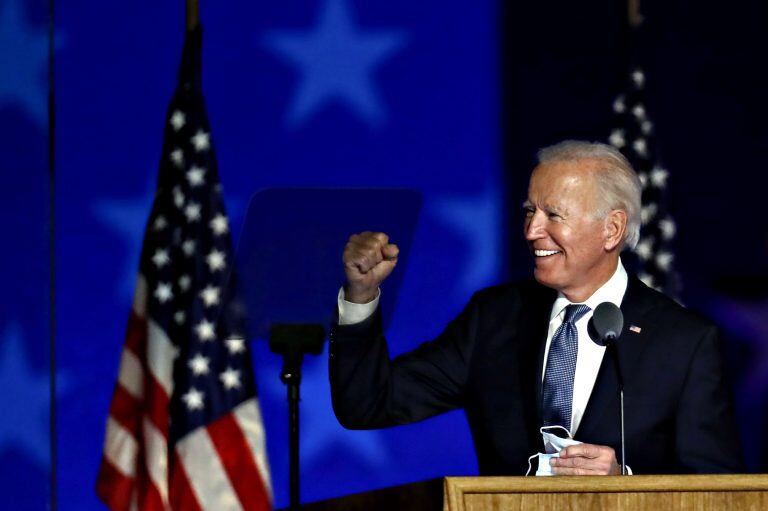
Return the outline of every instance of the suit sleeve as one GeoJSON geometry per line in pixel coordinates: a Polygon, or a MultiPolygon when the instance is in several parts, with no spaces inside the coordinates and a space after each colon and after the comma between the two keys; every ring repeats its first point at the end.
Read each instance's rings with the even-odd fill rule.
{"type": "Polygon", "coordinates": [[[726,378],[721,355],[718,331],[714,326],[709,326],[698,344],[690,361],[677,414],[676,445],[678,462],[687,470],[700,473],[729,473],[744,472],[745,469],[734,418],[731,391],[726,378]]]}
{"type": "Polygon", "coordinates": [[[334,412],[343,426],[352,429],[370,429],[410,423],[462,406],[471,353],[475,341],[479,311],[475,298],[463,311],[435,340],[423,344],[414,350],[391,360],[382,328],[381,313],[379,309],[367,320],[353,325],[333,326],[331,333],[329,371],[334,412]]]}

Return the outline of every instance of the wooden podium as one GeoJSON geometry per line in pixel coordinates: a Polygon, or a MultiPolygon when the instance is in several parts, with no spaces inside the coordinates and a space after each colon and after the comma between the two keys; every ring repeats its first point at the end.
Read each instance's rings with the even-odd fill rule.
{"type": "Polygon", "coordinates": [[[768,510],[768,475],[727,475],[639,476],[584,477],[448,477],[352,495],[306,505],[301,508],[308,511],[444,510],[449,511],[551,510],[564,509],[573,511],[620,510],[643,511],[692,510],[761,511],[768,510]]]}

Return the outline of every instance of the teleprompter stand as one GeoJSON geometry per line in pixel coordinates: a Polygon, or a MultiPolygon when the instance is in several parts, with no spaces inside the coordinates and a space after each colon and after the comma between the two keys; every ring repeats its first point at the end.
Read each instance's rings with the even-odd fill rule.
{"type": "Polygon", "coordinates": [[[290,509],[298,511],[300,507],[299,448],[299,411],[301,372],[304,354],[318,355],[322,352],[325,335],[325,331],[322,325],[308,324],[274,324],[271,329],[269,343],[271,351],[283,356],[283,364],[280,376],[281,381],[287,386],[287,392],[289,408],[289,477],[290,509]]]}

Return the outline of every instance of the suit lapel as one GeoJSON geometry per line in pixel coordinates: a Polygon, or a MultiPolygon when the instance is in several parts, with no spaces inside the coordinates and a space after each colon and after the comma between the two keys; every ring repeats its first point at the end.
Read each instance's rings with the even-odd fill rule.
{"type": "MultiPolygon", "coordinates": [[[[626,388],[631,381],[646,345],[644,327],[646,321],[645,315],[651,307],[646,286],[635,277],[630,275],[627,289],[620,308],[624,319],[624,326],[616,345],[623,374],[626,388]]],[[[592,392],[576,435],[577,438],[592,438],[605,436],[600,433],[606,430],[606,423],[609,430],[618,427],[618,417],[604,417],[605,412],[614,402],[618,403],[618,383],[616,374],[608,353],[605,353],[592,392]]],[[[631,402],[624,405],[631,406],[631,402]]]]}
{"type": "Polygon", "coordinates": [[[519,335],[522,340],[520,363],[521,384],[526,418],[526,425],[532,437],[541,439],[538,430],[541,424],[541,382],[544,353],[551,309],[556,297],[556,292],[536,284],[536,292],[532,294],[534,298],[521,309],[521,326],[519,335]]]}

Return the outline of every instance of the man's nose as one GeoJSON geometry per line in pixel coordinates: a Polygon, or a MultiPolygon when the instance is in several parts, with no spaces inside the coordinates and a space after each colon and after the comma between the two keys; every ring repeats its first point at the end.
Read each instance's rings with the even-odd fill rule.
{"type": "Polygon", "coordinates": [[[536,212],[526,218],[524,225],[524,233],[526,240],[531,241],[541,238],[543,235],[543,212],[536,212]]]}

